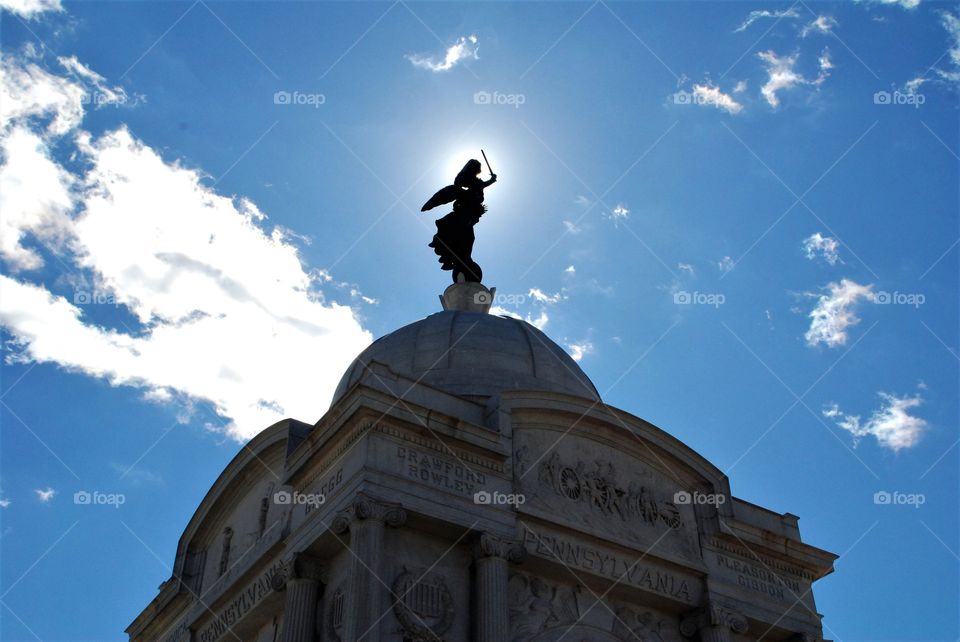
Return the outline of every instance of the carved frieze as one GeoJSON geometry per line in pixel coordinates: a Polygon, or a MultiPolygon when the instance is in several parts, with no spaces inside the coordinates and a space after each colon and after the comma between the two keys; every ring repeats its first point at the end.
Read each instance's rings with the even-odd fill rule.
{"type": "Polygon", "coordinates": [[[510,575],[508,586],[508,601],[510,605],[510,618],[511,642],[531,642],[535,640],[551,640],[555,637],[579,641],[588,629],[592,633],[591,642],[602,634],[604,639],[614,639],[625,642],[663,642],[676,639],[676,623],[651,610],[613,603],[579,585],[558,584],[531,574],[516,572],[510,575]],[[556,636],[550,635],[551,631],[557,632],[556,636]]]}
{"type": "Polygon", "coordinates": [[[514,464],[514,491],[525,496],[525,502],[517,510],[572,527],[612,541],[676,561],[691,560],[698,566],[702,564],[696,516],[692,507],[675,501],[676,493],[684,489],[680,482],[627,452],[577,436],[570,436],[560,441],[552,431],[527,428],[518,431],[515,437],[514,464]]]}

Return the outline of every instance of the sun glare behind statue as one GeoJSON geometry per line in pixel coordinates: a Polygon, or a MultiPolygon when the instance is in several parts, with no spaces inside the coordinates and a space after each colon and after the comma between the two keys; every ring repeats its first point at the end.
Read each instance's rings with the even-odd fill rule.
{"type": "MultiPolygon", "coordinates": [[[[460,148],[448,156],[446,161],[443,166],[443,177],[450,185],[456,176],[463,168],[467,161],[471,159],[476,159],[480,161],[482,166],[482,170],[480,176],[485,180],[489,178],[489,170],[483,159],[481,152],[481,148],[477,146],[460,148]]],[[[488,150],[488,157],[490,153],[488,150]]]]}
{"type": "Polygon", "coordinates": [[[438,164],[437,169],[439,182],[436,188],[453,183],[456,176],[470,159],[479,160],[482,166],[480,178],[486,181],[490,176],[490,170],[481,153],[481,149],[486,152],[489,161],[498,176],[498,182],[486,189],[486,202],[491,209],[509,201],[513,191],[519,183],[510,162],[511,157],[509,145],[494,139],[487,139],[482,143],[476,140],[460,146],[454,151],[445,156],[445,161],[438,164]]]}

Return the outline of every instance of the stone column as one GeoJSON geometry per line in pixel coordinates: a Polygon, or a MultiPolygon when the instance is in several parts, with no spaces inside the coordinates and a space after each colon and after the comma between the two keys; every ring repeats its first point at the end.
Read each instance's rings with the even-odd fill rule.
{"type": "Polygon", "coordinates": [[[289,565],[290,572],[286,582],[286,598],[282,638],[282,642],[314,642],[317,617],[317,607],[320,588],[321,565],[318,559],[302,554],[297,554],[289,565]]]}
{"type": "Polygon", "coordinates": [[[518,542],[504,539],[488,533],[483,533],[474,541],[473,553],[475,562],[476,636],[477,642],[502,642],[509,639],[509,609],[507,594],[510,562],[519,563],[524,558],[525,550],[518,542]]]}
{"type": "Polygon", "coordinates": [[[406,513],[400,504],[382,502],[359,493],[351,505],[336,517],[331,527],[334,532],[340,534],[350,532],[351,569],[346,597],[343,642],[379,642],[380,622],[385,614],[382,595],[390,586],[386,579],[382,577],[384,530],[387,525],[395,527],[402,525],[406,520],[406,513]]]}
{"type": "Polygon", "coordinates": [[[680,630],[683,635],[690,637],[697,635],[700,642],[730,642],[730,631],[742,634],[746,633],[749,627],[746,618],[741,614],[721,606],[712,604],[687,614],[681,621],[680,630]]]}

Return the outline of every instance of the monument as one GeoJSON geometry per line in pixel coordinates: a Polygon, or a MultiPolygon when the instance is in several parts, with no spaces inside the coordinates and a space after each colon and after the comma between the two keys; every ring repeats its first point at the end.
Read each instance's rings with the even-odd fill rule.
{"type": "Polygon", "coordinates": [[[384,642],[744,642],[754,640],[809,642],[823,639],[812,591],[813,583],[833,570],[835,555],[802,542],[796,515],[776,513],[732,496],[728,478],[709,461],[661,429],[605,402],[577,363],[541,331],[521,320],[488,314],[493,292],[480,283],[480,268],[472,261],[473,225],[483,211],[478,165],[466,164],[467,183],[445,188],[456,219],[439,224],[433,247],[455,280],[441,297],[443,310],[377,339],[348,367],[325,414],[314,425],[288,418],[264,430],[239,451],[208,492],[180,537],[171,577],[127,629],[131,641],[384,642]]]}

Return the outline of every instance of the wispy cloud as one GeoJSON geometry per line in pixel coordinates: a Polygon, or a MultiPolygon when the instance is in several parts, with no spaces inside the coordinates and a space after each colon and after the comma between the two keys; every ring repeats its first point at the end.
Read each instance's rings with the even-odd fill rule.
{"type": "Polygon", "coordinates": [[[915,9],[921,4],[921,0],[855,0],[858,2],[863,2],[887,5],[897,5],[905,9],[915,9]]]}
{"type": "Polygon", "coordinates": [[[739,32],[744,31],[748,28],[755,22],[762,19],[782,19],[784,18],[793,19],[801,17],[796,8],[791,7],[784,10],[757,10],[751,11],[741,25],[736,28],[734,32],[739,32]]]}
{"type": "Polygon", "coordinates": [[[863,437],[871,435],[875,437],[880,445],[896,452],[917,445],[928,424],[925,420],[910,414],[910,410],[921,405],[923,401],[919,395],[911,397],[901,397],[880,391],[881,405],[864,423],[859,415],[848,415],[841,410],[837,404],[831,404],[821,412],[824,416],[831,419],[841,428],[853,435],[855,442],[863,437]]]}
{"type": "Polygon", "coordinates": [[[838,240],[832,237],[824,236],[818,232],[808,237],[803,240],[803,248],[806,258],[814,260],[820,257],[832,266],[842,262],[839,256],[839,250],[840,244],[838,240]]]}
{"type": "Polygon", "coordinates": [[[690,276],[694,276],[695,272],[694,268],[691,264],[687,263],[678,263],[677,266],[678,270],[688,273],[690,276]]]}
{"type": "Polygon", "coordinates": [[[815,79],[808,79],[794,69],[800,55],[779,56],[771,50],[758,52],[757,56],[765,63],[768,79],[761,89],[761,93],[771,107],[777,108],[780,104],[778,93],[800,85],[809,85],[818,86],[824,82],[833,66],[828,50],[824,49],[818,59],[819,74],[815,79]]]}
{"type": "Polygon", "coordinates": [[[694,103],[702,105],[712,106],[732,114],[737,114],[743,110],[743,105],[737,102],[728,94],[723,93],[718,87],[696,83],[693,87],[694,103]]]}
{"type": "Polygon", "coordinates": [[[0,9],[8,11],[27,19],[33,19],[45,12],[59,12],[63,10],[60,0],[0,0],[0,9]]]}
{"type": "Polygon", "coordinates": [[[3,498],[4,499],[0,499],[0,508],[6,508],[10,506],[11,505],[11,501],[9,499],[3,498]]]}
{"type": "Polygon", "coordinates": [[[815,19],[803,27],[801,31],[801,37],[806,37],[811,34],[831,34],[834,27],[838,25],[837,20],[830,16],[822,15],[818,15],[815,19]]]}
{"type": "Polygon", "coordinates": [[[543,331],[548,323],[550,318],[545,309],[541,309],[538,315],[534,317],[529,312],[526,316],[520,315],[517,311],[505,308],[499,305],[495,305],[490,308],[489,313],[491,314],[505,316],[525,321],[543,331]]]}
{"type": "Polygon", "coordinates": [[[628,219],[629,218],[630,212],[626,205],[622,204],[618,204],[611,210],[611,217],[615,222],[628,219]]]}
{"type": "Polygon", "coordinates": [[[722,273],[726,273],[731,271],[735,269],[736,265],[735,261],[729,256],[724,256],[717,264],[718,268],[722,273]]]}
{"type": "Polygon", "coordinates": [[[826,287],[827,293],[818,296],[817,303],[813,310],[808,315],[812,322],[805,336],[808,345],[814,347],[821,343],[829,347],[836,347],[846,344],[848,338],[847,329],[861,321],[855,312],[855,306],[862,299],[874,301],[873,285],[862,285],[847,279],[842,279],[839,283],[831,282],[826,287]]]}
{"type": "Polygon", "coordinates": [[[559,302],[565,298],[562,291],[552,295],[547,294],[538,288],[531,288],[528,293],[529,296],[539,303],[550,304],[554,304],[559,302]]]}
{"type": "Polygon", "coordinates": [[[44,490],[40,489],[35,489],[34,491],[39,501],[43,503],[47,503],[51,501],[56,495],[56,491],[49,487],[44,490]]]}
{"type": "Polygon", "coordinates": [[[584,341],[578,342],[568,342],[565,344],[571,357],[577,362],[580,362],[586,356],[594,352],[594,346],[591,341],[584,341]]]}
{"type": "Polygon", "coordinates": [[[476,35],[462,36],[447,49],[442,59],[438,59],[433,56],[418,54],[407,54],[407,59],[415,66],[435,72],[448,71],[465,59],[478,59],[478,39],[476,35]]]}

